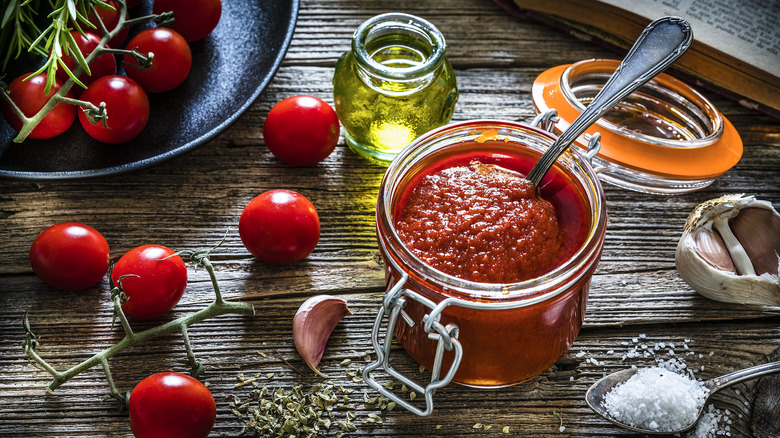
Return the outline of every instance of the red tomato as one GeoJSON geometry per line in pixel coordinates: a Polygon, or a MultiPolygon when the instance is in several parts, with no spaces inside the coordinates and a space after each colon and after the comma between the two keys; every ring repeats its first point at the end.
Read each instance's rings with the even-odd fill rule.
{"type": "Polygon", "coordinates": [[[79,112],[79,119],[81,124],[90,136],[102,142],[109,143],[120,143],[128,141],[137,136],[145,127],[149,117],[149,103],[147,95],[140,85],[131,79],[121,76],[113,75],[100,78],[93,82],[86,91],[82,93],[81,99],[99,106],[101,102],[106,102],[107,124],[108,128],[104,127],[102,122],[92,124],[86,116],[83,111],[79,112]]]}
{"type": "MultiPolygon", "coordinates": [[[[115,10],[109,10],[96,6],[97,15],[98,15],[108,31],[111,32],[117,27],[120,17],[120,6],[116,0],[105,0],[102,2],[115,8],[115,10]]],[[[129,27],[126,26],[113,38],[108,43],[111,47],[118,48],[122,47],[129,33],[129,27]]],[[[96,16],[90,12],[87,20],[95,26],[94,32],[100,35],[101,29],[96,16]]]]}
{"type": "Polygon", "coordinates": [[[126,3],[128,9],[134,8],[138,6],[142,3],[142,0],[127,0],[126,3]]]}
{"type": "Polygon", "coordinates": [[[271,190],[256,197],[245,207],[239,221],[239,234],[244,245],[254,257],[262,261],[275,264],[284,264],[293,263],[307,257],[317,245],[320,234],[320,223],[316,209],[308,199],[296,192],[287,190],[271,190]]]}
{"type": "Polygon", "coordinates": [[[330,105],[320,99],[310,96],[295,96],[282,100],[273,107],[266,118],[263,129],[263,134],[268,148],[277,158],[292,165],[303,166],[317,163],[328,157],[334,150],[339,138],[340,128],[338,117],[330,105]]]}
{"type": "Polygon", "coordinates": [[[67,222],[54,225],[46,229],[38,235],[31,246],[29,256],[31,265],[36,275],[47,284],[55,288],[63,290],[81,290],[93,285],[100,281],[108,270],[110,259],[109,246],[104,237],[94,228],[79,223],[67,222]]]}
{"type": "Polygon", "coordinates": [[[126,275],[137,275],[137,277],[125,277],[121,282],[128,299],[121,305],[124,313],[136,319],[152,319],[161,316],[174,308],[182,296],[187,285],[187,270],[183,260],[170,249],[159,245],[144,245],[131,250],[121,257],[114,267],[111,276],[113,284],[117,286],[120,277],[126,275]]]}
{"type": "Polygon", "coordinates": [[[153,374],[141,381],[133,390],[129,398],[129,413],[131,430],[136,438],[204,438],[208,436],[214,425],[216,417],[216,404],[208,388],[199,381],[187,375],[173,372],[153,374]]]}
{"type": "MultiPolygon", "coordinates": [[[[86,85],[88,85],[98,78],[103,76],[116,74],[117,67],[114,55],[110,53],[103,53],[90,63],[91,76],[84,72],[77,78],[86,85]]],[[[101,38],[92,33],[87,32],[83,35],[76,31],[70,32],[75,40],[84,57],[88,57],[100,43],[101,38]]],[[[61,59],[70,70],[74,72],[77,67],[77,61],[70,55],[63,55],[61,59]]],[[[65,70],[61,68],[57,70],[57,78],[64,82],[70,79],[65,70]]],[[[71,90],[80,90],[80,87],[76,86],[71,90]]]]}
{"type": "Polygon", "coordinates": [[[189,42],[193,42],[202,39],[211,33],[217,25],[221,16],[222,7],[221,0],[154,0],[153,9],[154,14],[160,14],[164,12],[173,11],[175,20],[171,27],[179,33],[189,42]]]}
{"type": "MultiPolygon", "coordinates": [[[[9,86],[9,96],[27,117],[35,115],[63,85],[62,81],[56,79],[48,96],[44,93],[46,81],[46,73],[41,73],[25,81],[24,79],[29,76],[29,72],[14,79],[9,86]]],[[[76,106],[60,102],[56,105],[29,134],[29,138],[40,139],[45,139],[54,137],[66,131],[74,121],[76,114],[76,106]]],[[[3,114],[11,127],[17,131],[22,130],[23,122],[13,111],[11,106],[3,100],[2,105],[3,114]]],[[[73,93],[69,91],[65,97],[73,97],[73,93]]]]}
{"type": "Polygon", "coordinates": [[[153,55],[151,66],[144,70],[136,67],[140,64],[131,56],[125,55],[124,60],[126,64],[125,69],[127,76],[135,80],[149,93],[158,93],[168,91],[180,85],[186,78],[190,70],[192,61],[191,53],[188,43],[176,32],[170,29],[159,27],[142,31],[131,40],[127,46],[128,51],[135,48],[143,55],[148,55],[151,51],[153,55]]]}

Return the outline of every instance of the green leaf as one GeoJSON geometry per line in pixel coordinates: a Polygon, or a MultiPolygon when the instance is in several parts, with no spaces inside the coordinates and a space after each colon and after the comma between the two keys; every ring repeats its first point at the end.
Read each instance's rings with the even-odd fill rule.
{"type": "Polygon", "coordinates": [[[30,44],[30,49],[27,51],[31,51],[34,49],[33,48],[37,47],[41,40],[43,40],[46,36],[48,32],[54,28],[54,24],[50,24],[44,31],[40,33],[36,39],[31,43],[30,44]]]}
{"type": "MultiPolygon", "coordinates": [[[[74,57],[79,65],[80,65],[86,74],[91,76],[91,71],[89,66],[86,61],[85,57],[78,46],[76,41],[70,32],[65,33],[68,45],[67,46],[70,50],[72,57],[74,57]]],[[[71,75],[68,75],[77,82],[79,81],[71,75]]]]}
{"type": "Polygon", "coordinates": [[[59,58],[58,63],[63,69],[69,77],[71,79],[75,82],[74,83],[80,86],[85,89],[88,87],[81,81],[75,75],[68,67],[61,58],[60,60],[59,58]]]}
{"type": "Polygon", "coordinates": [[[76,4],[74,0],[68,0],[67,2],[67,6],[69,15],[72,20],[75,20],[77,16],[76,4]]]}
{"type": "Polygon", "coordinates": [[[0,28],[4,28],[16,10],[16,2],[14,1],[10,1],[7,7],[3,16],[2,22],[0,22],[0,28]]]}

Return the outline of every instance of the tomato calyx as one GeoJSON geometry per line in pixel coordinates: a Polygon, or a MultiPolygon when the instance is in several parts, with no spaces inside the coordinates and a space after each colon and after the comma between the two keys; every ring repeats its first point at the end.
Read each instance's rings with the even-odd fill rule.
{"type": "MultiPolygon", "coordinates": [[[[117,281],[118,285],[111,290],[111,299],[113,303],[117,298],[121,304],[129,300],[129,297],[125,291],[122,285],[122,281],[128,277],[132,277],[139,278],[139,276],[135,274],[127,274],[119,277],[117,281]]],[[[112,317],[112,329],[119,315],[115,306],[112,317]]]]}
{"type": "Polygon", "coordinates": [[[78,101],[81,107],[83,112],[89,121],[93,124],[102,123],[105,128],[108,128],[107,123],[108,116],[107,115],[105,102],[101,102],[98,106],[96,106],[90,102],[84,101],[78,101]]]}
{"type": "Polygon", "coordinates": [[[146,55],[144,55],[138,51],[136,46],[131,49],[122,51],[126,55],[131,56],[137,63],[132,63],[125,61],[122,63],[127,67],[131,67],[138,70],[145,70],[151,67],[153,60],[154,56],[154,52],[150,52],[146,55]]]}
{"type": "Polygon", "coordinates": [[[40,344],[37,336],[33,333],[29,323],[29,311],[25,311],[23,318],[23,326],[26,334],[26,338],[22,345],[25,351],[30,351],[34,352],[40,344]]]}

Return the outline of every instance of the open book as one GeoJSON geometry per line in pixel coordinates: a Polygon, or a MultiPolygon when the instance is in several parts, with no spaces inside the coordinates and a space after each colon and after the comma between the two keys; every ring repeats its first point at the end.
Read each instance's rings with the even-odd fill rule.
{"type": "Polygon", "coordinates": [[[669,15],[683,17],[691,23],[695,40],[688,52],[673,65],[677,76],[694,85],[702,85],[738,101],[742,104],[780,118],[780,0],[513,0],[495,0],[515,14],[535,19],[565,30],[577,37],[601,43],[609,48],[627,50],[647,25],[654,19],[669,15]]]}

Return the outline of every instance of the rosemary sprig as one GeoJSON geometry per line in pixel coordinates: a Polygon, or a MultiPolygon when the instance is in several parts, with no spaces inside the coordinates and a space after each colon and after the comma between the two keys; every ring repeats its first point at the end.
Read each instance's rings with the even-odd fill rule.
{"type": "MultiPolygon", "coordinates": [[[[20,56],[22,52],[30,49],[32,43],[41,32],[34,20],[39,8],[39,0],[0,0],[0,44],[0,48],[4,48],[2,60],[2,71],[6,68],[8,63],[12,56],[16,59],[20,56]]],[[[44,56],[47,55],[39,48],[33,48],[34,51],[44,56]]]]}
{"type": "MultiPolygon", "coordinates": [[[[71,55],[85,72],[90,73],[88,64],[71,33],[74,30],[82,33],[86,30],[96,30],[101,34],[105,34],[105,28],[100,21],[100,29],[88,21],[89,13],[96,7],[111,10],[115,9],[101,0],[52,0],[41,6],[39,0],[0,0],[0,11],[3,15],[0,21],[0,48],[6,49],[2,61],[2,69],[6,68],[8,61],[12,58],[17,59],[23,50],[36,53],[46,58],[46,62],[32,75],[47,71],[46,93],[48,94],[55,80],[57,70],[62,67],[69,77],[82,87],[85,85],[77,79],[75,72],[70,70],[62,60],[62,56],[71,55]],[[51,21],[42,31],[36,23],[38,13],[47,13],[46,17],[51,21]]],[[[124,1],[119,0],[123,13],[125,8],[124,1]]]]}
{"type": "MultiPolygon", "coordinates": [[[[48,94],[54,82],[58,68],[63,68],[70,78],[80,86],[87,88],[65,64],[61,57],[70,54],[84,71],[90,74],[90,70],[83,54],[71,34],[73,30],[84,33],[83,25],[91,29],[97,29],[88,19],[89,13],[96,7],[111,10],[115,8],[99,0],[55,0],[53,9],[48,16],[52,21],[46,29],[32,42],[29,50],[42,51],[49,54],[46,63],[33,73],[33,75],[46,71],[47,79],[45,93],[48,94]]],[[[105,34],[105,27],[97,16],[101,30],[101,34],[105,34]]],[[[121,11],[124,15],[125,9],[124,0],[120,0],[121,11]]]]}

